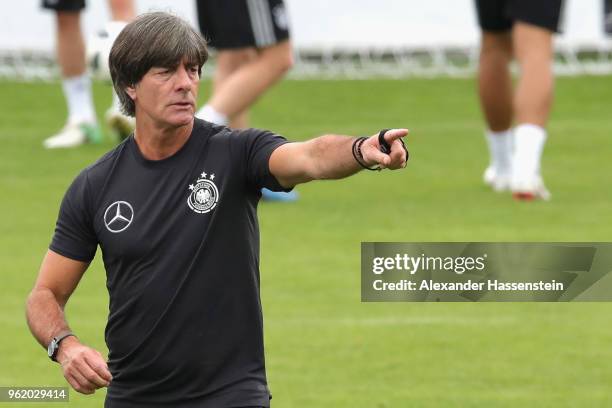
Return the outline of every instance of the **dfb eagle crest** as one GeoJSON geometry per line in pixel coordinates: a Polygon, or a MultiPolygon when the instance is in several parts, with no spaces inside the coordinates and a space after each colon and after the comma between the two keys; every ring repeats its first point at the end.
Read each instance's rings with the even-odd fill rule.
{"type": "Polygon", "coordinates": [[[214,182],[215,177],[214,173],[209,175],[205,172],[202,172],[199,176],[195,184],[189,185],[189,190],[191,191],[187,199],[188,206],[195,212],[201,214],[207,213],[214,209],[218,202],[219,196],[219,192],[217,187],[214,182]]]}

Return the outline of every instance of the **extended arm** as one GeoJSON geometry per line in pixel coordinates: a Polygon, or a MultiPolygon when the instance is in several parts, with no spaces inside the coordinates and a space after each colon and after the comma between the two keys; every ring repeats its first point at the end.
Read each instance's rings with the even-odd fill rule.
{"type": "MultiPolygon", "coordinates": [[[[70,331],[69,327],[64,315],[64,308],[70,296],[78,284],[89,264],[70,259],[49,250],[44,259],[36,282],[27,300],[26,311],[27,320],[31,331],[40,344],[46,347],[56,335],[70,331]]],[[[112,377],[109,371],[104,358],[99,352],[80,343],[76,337],[71,336],[64,339],[60,344],[56,360],[61,364],[65,378],[76,391],[86,394],[91,394],[97,389],[108,385],[112,377]]]]}
{"type": "MultiPolygon", "coordinates": [[[[305,142],[285,144],[276,149],[270,157],[270,171],[283,187],[290,187],[313,180],[328,179],[338,179],[350,176],[363,169],[353,156],[352,149],[355,138],[346,136],[332,135],[325,135],[305,142]]],[[[399,139],[409,133],[407,129],[391,129],[385,135],[385,139],[391,147],[391,152],[387,154],[381,152],[377,135],[369,137],[361,146],[364,164],[368,166],[380,165],[382,168],[397,169],[405,167],[407,159],[406,152],[399,139]]]]}

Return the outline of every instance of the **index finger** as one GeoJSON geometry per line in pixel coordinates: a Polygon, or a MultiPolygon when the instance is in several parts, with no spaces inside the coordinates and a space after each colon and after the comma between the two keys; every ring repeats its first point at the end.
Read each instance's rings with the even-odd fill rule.
{"type": "Polygon", "coordinates": [[[400,138],[408,135],[409,131],[410,130],[406,129],[400,128],[402,129],[391,129],[387,131],[384,135],[384,139],[391,145],[394,141],[400,138]]]}

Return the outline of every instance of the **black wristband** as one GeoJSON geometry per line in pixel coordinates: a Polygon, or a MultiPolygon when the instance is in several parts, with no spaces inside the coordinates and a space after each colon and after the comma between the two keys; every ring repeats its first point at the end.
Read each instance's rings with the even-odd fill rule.
{"type": "Polygon", "coordinates": [[[385,140],[384,136],[389,129],[382,129],[379,133],[378,137],[378,141],[380,146],[380,150],[382,153],[389,154],[391,151],[391,147],[387,141],[385,140]]]}
{"type": "Polygon", "coordinates": [[[380,166],[372,167],[368,167],[364,160],[363,155],[361,151],[361,145],[368,139],[365,137],[362,137],[355,139],[352,145],[352,153],[355,160],[362,168],[372,171],[379,171],[381,170],[380,166]]]}

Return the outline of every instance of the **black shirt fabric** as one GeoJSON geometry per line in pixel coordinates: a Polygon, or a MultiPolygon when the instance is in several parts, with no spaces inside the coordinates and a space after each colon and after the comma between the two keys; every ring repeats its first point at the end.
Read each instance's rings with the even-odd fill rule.
{"type": "Polygon", "coordinates": [[[107,287],[110,299],[105,338],[109,351],[108,364],[114,379],[107,390],[106,407],[170,406],[175,407],[216,407],[269,406],[270,396],[266,380],[263,343],[263,323],[259,291],[259,232],[256,212],[261,187],[283,190],[269,170],[269,158],[274,149],[288,141],[280,136],[261,130],[234,131],[196,119],[191,136],[177,153],[163,160],[151,161],[144,158],[132,136],[78,175],[64,196],[50,249],[69,258],[89,263],[100,245],[107,276],[107,287]]]}

